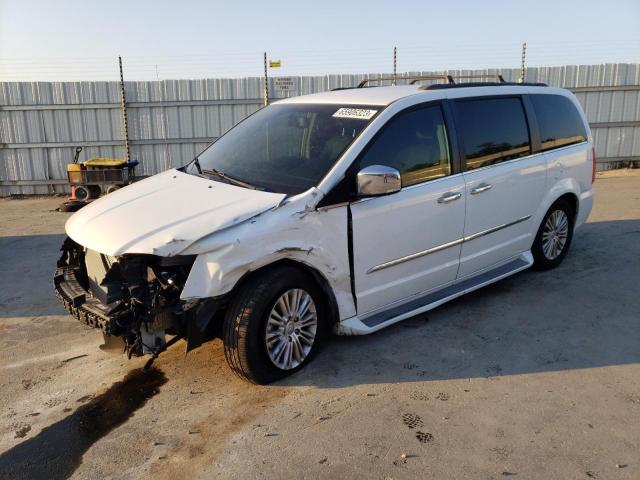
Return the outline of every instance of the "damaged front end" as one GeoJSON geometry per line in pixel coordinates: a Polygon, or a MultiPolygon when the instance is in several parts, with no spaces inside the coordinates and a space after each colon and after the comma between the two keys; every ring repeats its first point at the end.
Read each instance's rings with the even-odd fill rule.
{"type": "Polygon", "coordinates": [[[214,318],[219,310],[222,302],[215,299],[183,301],[180,296],[196,256],[159,257],[154,255],[130,254],[117,257],[108,256],[85,248],[67,237],[61,248],[62,254],[58,261],[54,281],[56,295],[69,313],[85,324],[102,330],[105,335],[119,337],[124,341],[124,349],[129,357],[151,353],[154,358],[171,344],[181,338],[187,338],[187,350],[191,350],[213,337],[212,327],[214,318]],[[174,335],[168,344],[165,340],[165,335],[174,335]]]}

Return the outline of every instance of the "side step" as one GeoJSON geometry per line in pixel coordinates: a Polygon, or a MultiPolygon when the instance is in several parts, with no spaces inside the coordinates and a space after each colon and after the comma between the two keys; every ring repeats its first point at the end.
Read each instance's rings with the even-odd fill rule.
{"type": "Polygon", "coordinates": [[[370,333],[402,320],[434,308],[452,299],[477,289],[528,268],[532,265],[533,259],[530,252],[526,252],[515,259],[505,264],[487,271],[475,276],[450,285],[437,291],[429,293],[403,304],[362,319],[355,317],[341,322],[338,327],[338,334],[354,335],[370,333]]]}

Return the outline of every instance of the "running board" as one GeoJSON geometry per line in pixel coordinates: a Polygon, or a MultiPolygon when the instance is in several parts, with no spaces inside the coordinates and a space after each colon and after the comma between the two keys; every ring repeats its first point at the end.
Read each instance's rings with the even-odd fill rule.
{"type": "Polygon", "coordinates": [[[528,268],[532,265],[533,259],[530,252],[526,252],[510,262],[472,277],[450,285],[442,289],[427,294],[403,304],[362,319],[355,317],[344,321],[339,324],[337,330],[339,334],[350,335],[356,335],[370,333],[402,320],[434,308],[450,300],[528,268]]]}

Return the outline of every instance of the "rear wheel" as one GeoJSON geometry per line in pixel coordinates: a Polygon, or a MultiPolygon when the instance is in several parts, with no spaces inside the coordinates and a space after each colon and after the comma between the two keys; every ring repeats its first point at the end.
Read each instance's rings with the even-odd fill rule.
{"type": "Polygon", "coordinates": [[[226,359],[232,370],[242,378],[254,383],[265,384],[287,376],[299,370],[309,362],[318,349],[324,335],[326,320],[326,312],[323,294],[311,277],[302,271],[292,267],[280,267],[258,275],[240,287],[229,307],[223,323],[223,337],[226,359]]]}
{"type": "Polygon", "coordinates": [[[553,268],[560,264],[566,255],[570,246],[573,234],[574,218],[575,214],[570,204],[565,199],[558,199],[551,207],[546,214],[542,222],[532,247],[532,251],[534,258],[534,268],[541,270],[545,270],[553,268]]]}

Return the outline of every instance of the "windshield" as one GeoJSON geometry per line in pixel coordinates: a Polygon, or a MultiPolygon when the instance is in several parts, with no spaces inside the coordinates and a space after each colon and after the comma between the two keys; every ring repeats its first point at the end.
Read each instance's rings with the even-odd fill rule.
{"type": "MultiPolygon", "coordinates": [[[[382,108],[378,106],[371,107],[316,104],[276,104],[264,108],[249,117],[230,130],[197,157],[202,173],[228,177],[230,182],[249,184],[257,188],[280,193],[295,194],[302,192],[317,184],[335,163],[344,150],[361,132],[382,108]]],[[[197,166],[193,162],[186,171],[193,174],[199,174],[197,166]]]]}

